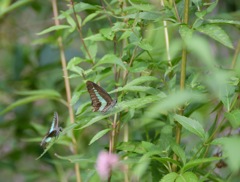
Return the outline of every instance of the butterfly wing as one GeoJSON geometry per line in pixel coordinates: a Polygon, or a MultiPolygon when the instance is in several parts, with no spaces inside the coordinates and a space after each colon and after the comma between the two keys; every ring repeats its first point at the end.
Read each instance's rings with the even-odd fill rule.
{"type": "Polygon", "coordinates": [[[47,143],[50,142],[51,138],[50,138],[46,135],[42,140],[40,146],[44,148],[46,148],[47,143]]]}
{"type": "Polygon", "coordinates": [[[110,95],[102,88],[95,83],[90,81],[87,81],[87,88],[91,98],[92,102],[93,109],[94,113],[96,111],[106,112],[112,107],[116,104],[116,101],[112,99],[110,95]]]}
{"type": "Polygon", "coordinates": [[[58,113],[56,112],[54,112],[54,115],[51,127],[49,133],[52,132],[52,131],[57,129],[59,124],[58,117],[58,113]]]}
{"type": "Polygon", "coordinates": [[[62,128],[58,126],[58,113],[56,112],[54,112],[54,115],[51,126],[49,130],[43,139],[40,145],[45,148],[48,143],[50,142],[53,137],[57,137],[58,136],[60,131],[62,131],[62,128]]]}

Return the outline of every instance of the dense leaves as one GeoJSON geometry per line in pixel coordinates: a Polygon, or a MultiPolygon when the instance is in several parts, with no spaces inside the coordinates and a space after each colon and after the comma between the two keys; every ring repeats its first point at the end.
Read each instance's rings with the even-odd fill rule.
{"type": "MultiPolygon", "coordinates": [[[[25,0],[12,3],[7,0],[0,1],[1,37],[0,90],[0,133],[2,137],[0,141],[1,163],[0,175],[12,182],[20,177],[24,181],[80,181],[76,171],[80,171],[82,181],[102,181],[95,168],[97,160],[108,166],[110,171],[108,181],[159,181],[163,182],[208,181],[238,181],[240,165],[239,149],[239,128],[240,124],[239,97],[239,55],[240,50],[239,33],[239,14],[233,5],[237,6],[238,1],[226,2],[195,0],[185,7],[186,1],[154,1],[140,0],[118,1],[93,1],[77,2],[57,1],[58,13],[54,18],[61,23],[55,25],[50,2],[25,0]],[[92,112],[91,99],[86,87],[86,80],[94,82],[102,87],[112,98],[117,100],[117,104],[106,113],[92,112]],[[39,143],[49,129],[53,111],[59,112],[59,124],[63,129],[59,136],[48,145],[46,149],[41,149],[39,143]],[[115,159],[116,166],[110,163],[111,159],[97,159],[98,154],[105,150],[118,155],[115,159]],[[226,163],[225,167],[217,165],[220,161],[226,163]],[[63,71],[67,71],[69,76],[64,76],[63,71]],[[66,92],[70,92],[72,97],[66,96],[66,92]],[[70,107],[74,110],[72,116],[70,107]],[[66,85],[69,80],[70,86],[66,85]]],[[[100,102],[105,98],[94,90],[100,102]]]]}

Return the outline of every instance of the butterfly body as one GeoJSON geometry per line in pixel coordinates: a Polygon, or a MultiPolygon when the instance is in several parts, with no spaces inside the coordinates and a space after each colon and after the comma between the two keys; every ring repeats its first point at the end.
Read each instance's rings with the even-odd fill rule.
{"type": "Polygon", "coordinates": [[[56,112],[54,112],[54,115],[53,119],[52,124],[49,130],[43,139],[40,145],[45,148],[47,145],[52,139],[54,137],[56,138],[62,130],[62,128],[58,126],[58,113],[56,112]]]}
{"type": "Polygon", "coordinates": [[[87,81],[87,88],[90,95],[92,101],[93,111],[93,112],[100,111],[104,113],[106,112],[110,109],[116,105],[117,101],[118,100],[113,100],[111,97],[105,90],[95,83],[90,81],[87,81]]]}

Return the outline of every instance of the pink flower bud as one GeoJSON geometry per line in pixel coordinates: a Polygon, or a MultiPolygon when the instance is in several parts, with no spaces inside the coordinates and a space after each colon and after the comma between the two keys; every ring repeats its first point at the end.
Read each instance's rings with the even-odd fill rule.
{"type": "Polygon", "coordinates": [[[98,156],[96,163],[96,169],[99,175],[102,180],[106,180],[109,176],[112,170],[118,165],[119,161],[118,155],[106,152],[107,151],[101,151],[98,156]]]}

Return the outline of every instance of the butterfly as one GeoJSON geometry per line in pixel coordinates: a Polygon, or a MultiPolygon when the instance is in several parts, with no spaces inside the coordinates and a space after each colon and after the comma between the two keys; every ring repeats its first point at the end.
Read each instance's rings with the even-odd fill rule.
{"type": "Polygon", "coordinates": [[[54,137],[56,138],[62,130],[62,128],[58,126],[59,122],[58,121],[58,113],[56,112],[54,112],[54,115],[51,127],[43,139],[40,145],[41,146],[45,149],[48,144],[52,139],[54,137]]]}
{"type": "Polygon", "coordinates": [[[107,112],[110,109],[116,105],[117,101],[118,100],[113,100],[111,97],[105,90],[95,83],[90,81],[87,81],[86,83],[88,91],[90,95],[92,102],[93,112],[100,111],[103,113],[107,112]]]}

